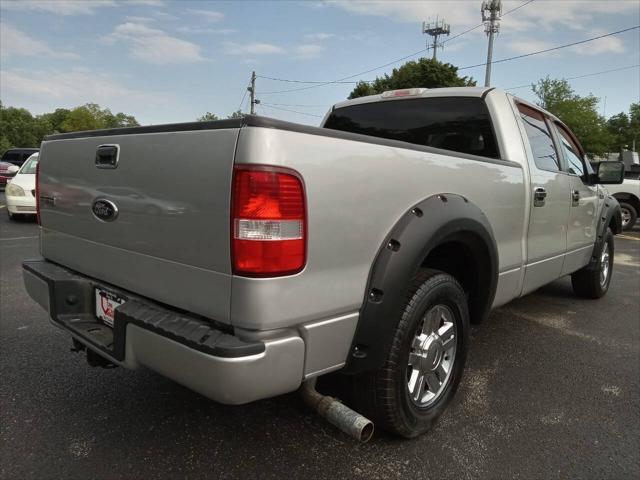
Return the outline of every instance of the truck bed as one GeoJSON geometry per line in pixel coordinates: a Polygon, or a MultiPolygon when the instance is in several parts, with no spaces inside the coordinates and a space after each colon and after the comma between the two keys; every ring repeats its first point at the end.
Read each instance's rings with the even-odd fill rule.
{"type": "MultiPolygon", "coordinates": [[[[40,163],[42,256],[81,273],[149,298],[221,322],[250,329],[281,328],[303,321],[353,314],[361,304],[370,267],[388,231],[410,206],[437,192],[458,192],[482,207],[499,230],[494,232],[503,249],[499,267],[516,275],[522,259],[521,239],[524,216],[523,170],[517,162],[482,157],[342,131],[307,126],[256,116],[247,116],[241,119],[129,128],[51,135],[43,143],[40,163]],[[249,163],[286,166],[299,172],[305,180],[308,206],[308,264],[298,275],[266,280],[232,276],[230,258],[230,205],[233,165],[249,163]],[[102,222],[92,214],[91,205],[96,198],[110,199],[119,207],[118,221],[102,222]],[[97,146],[119,144],[117,169],[95,168],[97,146]],[[322,285],[325,294],[308,298],[309,285],[322,285]],[[460,175],[469,176],[473,181],[461,182],[460,175]],[[336,275],[345,281],[336,284],[336,275]],[[500,182],[501,189],[490,188],[500,182]]],[[[507,275],[496,300],[513,296],[507,275]]]]}

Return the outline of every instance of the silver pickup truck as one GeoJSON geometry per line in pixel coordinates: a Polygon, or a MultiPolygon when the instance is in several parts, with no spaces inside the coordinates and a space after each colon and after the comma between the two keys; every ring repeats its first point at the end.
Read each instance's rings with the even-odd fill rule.
{"type": "Polygon", "coordinates": [[[42,258],[23,262],[26,291],[51,315],[52,323],[72,334],[75,350],[86,351],[89,364],[150,368],[220,403],[241,404],[294,391],[319,376],[340,370],[353,388],[353,407],[387,430],[408,438],[427,431],[455,393],[460,382],[469,344],[470,323],[481,323],[492,309],[569,274],[577,295],[594,299],[605,294],[611,281],[614,249],[613,235],[621,231],[620,205],[598,185],[622,182],[623,165],[616,162],[601,163],[594,173],[576,137],[555,116],[504,92],[489,88],[399,89],[334,105],[318,128],[255,116],[238,119],[49,135],[42,144],[37,183],[42,258]]]}

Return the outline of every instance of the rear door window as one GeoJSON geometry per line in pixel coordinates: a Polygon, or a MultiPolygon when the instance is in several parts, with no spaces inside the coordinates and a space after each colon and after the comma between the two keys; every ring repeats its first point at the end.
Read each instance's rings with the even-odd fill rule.
{"type": "Polygon", "coordinates": [[[499,155],[496,139],[493,130],[490,115],[483,99],[475,97],[432,97],[382,101],[352,105],[335,109],[329,116],[324,124],[324,128],[344,131],[406,142],[414,144],[497,159],[499,155]]]}
{"type": "Polygon", "coordinates": [[[525,105],[518,104],[518,108],[520,112],[531,148],[536,166],[541,170],[554,171],[560,171],[560,164],[558,156],[551,132],[543,114],[536,110],[525,105]]]}

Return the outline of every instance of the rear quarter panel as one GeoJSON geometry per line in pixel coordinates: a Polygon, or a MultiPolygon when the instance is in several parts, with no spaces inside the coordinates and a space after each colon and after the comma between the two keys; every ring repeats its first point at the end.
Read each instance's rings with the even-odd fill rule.
{"type": "Polygon", "coordinates": [[[265,329],[282,327],[357,311],[362,303],[369,273],[379,248],[396,221],[410,208],[421,200],[438,193],[455,193],[465,196],[484,211],[492,225],[499,250],[499,269],[501,273],[497,295],[509,300],[516,295],[522,262],[522,239],[525,214],[525,193],[522,168],[413,150],[275,129],[251,127],[241,130],[235,163],[272,164],[296,169],[304,179],[307,198],[308,220],[308,260],[305,269],[297,275],[273,279],[256,279],[233,276],[231,318],[233,325],[245,328],[265,329]]]}

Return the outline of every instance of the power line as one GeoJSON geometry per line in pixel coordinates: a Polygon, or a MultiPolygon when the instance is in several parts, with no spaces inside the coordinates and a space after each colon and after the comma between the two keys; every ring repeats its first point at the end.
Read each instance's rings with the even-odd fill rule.
{"type": "MultiPolygon", "coordinates": [[[[285,90],[278,90],[270,92],[262,92],[261,95],[273,95],[283,93],[297,92],[327,85],[331,85],[338,84],[346,80],[373,72],[392,65],[398,63],[425,52],[430,49],[424,47],[423,49],[379,66],[338,79],[326,82],[322,82],[305,87],[296,88],[292,88],[285,90]]],[[[484,25],[484,23],[480,24],[448,39],[443,42],[444,43],[448,42],[484,25]]],[[[526,2],[514,8],[513,8],[503,15],[504,16],[530,4],[533,0],[527,0],[526,2]]],[[[285,81],[285,79],[268,78],[271,80],[276,80],[285,81]]],[[[292,81],[292,83],[298,83],[300,82],[292,81]]],[[[304,82],[308,84],[312,82],[304,82]]]]}
{"type": "Polygon", "coordinates": [[[331,84],[336,84],[346,80],[378,70],[407,59],[417,55],[428,50],[426,48],[421,50],[413,53],[401,58],[380,66],[355,74],[332,81],[324,82],[310,86],[292,89],[278,91],[266,92],[262,92],[261,95],[270,94],[275,94],[286,93],[305,90],[331,84]]]}
{"type": "Polygon", "coordinates": [[[533,2],[535,0],[529,0],[524,3],[507,11],[508,12],[503,13],[503,17],[524,7],[533,2]]]}
{"type": "Polygon", "coordinates": [[[249,85],[245,89],[245,90],[241,100],[239,106],[237,110],[242,111],[243,106],[244,102],[245,99],[247,94],[249,85]]]}
{"type": "Polygon", "coordinates": [[[331,106],[332,105],[325,105],[327,104],[322,105],[318,104],[317,105],[307,104],[293,104],[273,103],[267,103],[267,105],[271,105],[289,107],[293,107],[320,108],[327,108],[331,106]]]}
{"type": "Polygon", "coordinates": [[[324,115],[319,115],[302,112],[297,111],[279,107],[275,106],[272,104],[265,103],[261,103],[262,106],[271,109],[279,110],[302,115],[320,118],[323,118],[324,115]]]}
{"type": "MultiPolygon", "coordinates": [[[[576,76],[563,78],[566,80],[573,80],[578,79],[610,73],[627,70],[640,67],[640,63],[635,65],[632,65],[594,72],[576,76]]],[[[315,108],[327,108],[331,105],[292,104],[274,103],[266,103],[265,105],[273,108],[280,107],[292,107],[315,108]]],[[[531,87],[532,84],[526,84],[512,87],[504,88],[505,91],[518,89],[531,87]]],[[[314,115],[297,111],[280,108],[282,110],[300,114],[321,117],[321,115],[314,115]]]]}
{"type": "MultiPolygon", "coordinates": [[[[603,38],[615,35],[640,28],[640,24],[635,26],[601,35],[583,40],[541,50],[497,60],[490,62],[493,64],[505,62],[513,60],[532,56],[553,51],[589,42],[603,38]]],[[[460,70],[470,69],[487,65],[487,62],[458,68],[460,70]]]]}
{"type": "MultiPolygon", "coordinates": [[[[259,78],[277,81],[293,83],[314,84],[318,84],[331,83],[333,82],[327,81],[306,81],[289,79],[285,79],[266,76],[260,75],[255,76],[259,78]]],[[[332,83],[343,83],[350,84],[359,83],[356,81],[336,81],[332,83]]]]}
{"type": "MultiPolygon", "coordinates": [[[[635,65],[633,65],[611,69],[581,75],[572,77],[564,78],[564,80],[572,80],[584,78],[603,74],[620,71],[636,68],[640,67],[640,63],[635,65]]],[[[506,88],[503,90],[512,90],[530,87],[533,85],[531,83],[526,85],[522,85],[506,88]]]]}
{"type": "MultiPolygon", "coordinates": [[[[472,31],[484,26],[484,22],[482,22],[473,27],[470,28],[443,41],[443,45],[466,34],[472,31]]],[[[509,14],[518,10],[530,4],[536,0],[529,0],[524,3],[518,6],[513,8],[502,14],[502,17],[509,15],[509,14]]]]}

